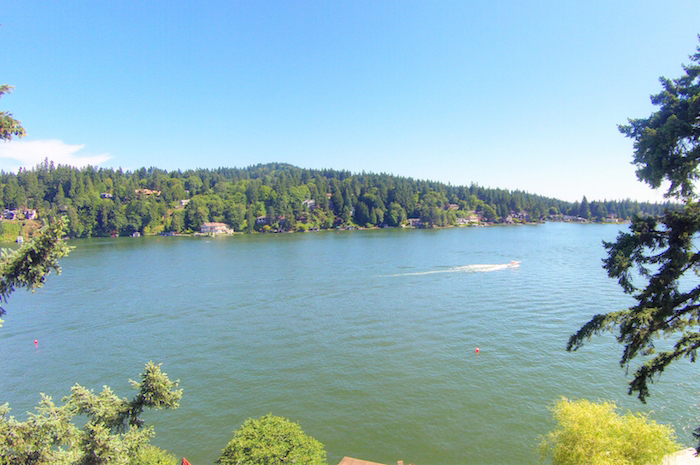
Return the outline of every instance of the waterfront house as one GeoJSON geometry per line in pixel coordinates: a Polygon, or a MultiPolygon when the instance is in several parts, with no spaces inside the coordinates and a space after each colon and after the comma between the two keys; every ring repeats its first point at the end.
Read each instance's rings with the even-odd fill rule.
{"type": "Polygon", "coordinates": [[[217,222],[206,222],[202,224],[200,231],[204,234],[210,234],[214,235],[219,234],[230,234],[233,232],[225,223],[217,222]]]}

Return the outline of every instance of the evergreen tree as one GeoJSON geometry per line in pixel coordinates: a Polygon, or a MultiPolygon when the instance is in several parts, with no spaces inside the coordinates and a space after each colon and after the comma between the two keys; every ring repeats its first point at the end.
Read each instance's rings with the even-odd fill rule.
{"type": "Polygon", "coordinates": [[[26,422],[20,422],[9,416],[9,408],[7,404],[0,406],[0,461],[4,464],[33,464],[37,465],[64,464],[90,465],[109,464],[140,465],[144,463],[141,453],[154,451],[148,443],[154,434],[152,427],[144,427],[144,421],[141,416],[145,408],[176,409],[183,391],[177,389],[178,382],[172,382],[159,366],[148,362],[139,382],[130,382],[139,393],[130,401],[117,397],[108,386],[98,395],[80,385],[75,385],[71,390],[71,394],[64,399],[66,405],[56,406],[50,397],[43,395],[37,410],[26,422]],[[75,415],[83,415],[87,417],[74,424],[75,415]]]}
{"type": "MultiPolygon", "coordinates": [[[[20,138],[25,136],[26,132],[19,120],[14,119],[12,114],[4,111],[0,111],[0,140],[9,141],[15,136],[20,138]]],[[[10,93],[13,89],[13,87],[8,85],[0,85],[0,97],[5,94],[10,93]]]]}
{"type": "Polygon", "coordinates": [[[586,196],[583,196],[582,200],[579,206],[578,216],[582,218],[584,218],[590,220],[591,216],[591,212],[589,204],[587,199],[586,196]]]}
{"type": "MultiPolygon", "coordinates": [[[[634,297],[636,303],[628,309],[595,316],[570,338],[567,350],[578,350],[593,335],[606,331],[616,331],[618,341],[624,346],[620,362],[622,366],[628,366],[638,355],[646,360],[635,372],[629,386],[629,394],[635,393],[643,402],[650,394],[649,386],[674,361],[687,357],[694,363],[700,344],[698,322],[700,318],[700,285],[693,285],[686,275],[696,273],[700,268],[700,256],[695,241],[700,233],[700,204],[694,183],[699,178],[700,147],[700,52],[700,46],[698,52],[691,56],[692,64],[684,67],[685,75],[675,80],[661,78],[662,92],[652,97],[652,103],[660,108],[647,119],[629,119],[629,125],[620,126],[620,131],[634,140],[634,161],[639,179],[657,189],[665,179],[670,183],[666,196],[684,202],[683,210],[666,211],[663,217],[633,217],[630,232],[620,233],[616,242],[604,244],[609,254],[603,264],[609,276],[617,279],[624,292],[634,297]],[[674,339],[671,348],[657,348],[656,343],[659,338],[674,339]]],[[[640,208],[634,202],[627,210],[640,208]]],[[[700,428],[695,435],[700,440],[700,428]]]]}
{"type": "MultiPolygon", "coordinates": [[[[26,243],[16,250],[4,249],[0,250],[0,302],[6,303],[9,296],[16,288],[24,288],[31,290],[42,287],[48,275],[52,270],[60,274],[58,259],[67,255],[70,249],[62,239],[65,231],[65,222],[64,218],[58,218],[47,225],[30,241],[26,243]]],[[[0,307],[0,317],[5,314],[4,308],[0,307]]]]}

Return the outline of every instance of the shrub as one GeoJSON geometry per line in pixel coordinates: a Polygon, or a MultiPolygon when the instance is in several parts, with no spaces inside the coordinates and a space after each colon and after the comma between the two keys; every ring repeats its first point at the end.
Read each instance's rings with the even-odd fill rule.
{"type": "Polygon", "coordinates": [[[135,458],[135,463],[141,465],[179,465],[178,459],[175,455],[167,453],[167,452],[155,446],[149,444],[140,450],[135,458]]]}
{"type": "Polygon", "coordinates": [[[299,425],[284,418],[269,414],[258,419],[249,419],[244,422],[240,429],[234,432],[234,437],[223,450],[218,463],[224,465],[268,465],[275,464],[326,465],[326,454],[322,444],[318,441],[304,433],[299,425]]]}
{"type": "Polygon", "coordinates": [[[583,400],[571,401],[563,397],[552,409],[554,418],[559,422],[557,428],[544,437],[538,448],[543,461],[551,457],[553,465],[648,465],[661,463],[663,457],[682,448],[677,442],[672,428],[648,419],[646,415],[628,412],[622,416],[616,412],[617,407],[614,403],[583,400]]]}

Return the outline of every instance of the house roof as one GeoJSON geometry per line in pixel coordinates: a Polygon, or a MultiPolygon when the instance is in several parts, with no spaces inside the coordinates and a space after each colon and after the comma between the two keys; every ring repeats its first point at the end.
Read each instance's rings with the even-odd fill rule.
{"type": "Polygon", "coordinates": [[[383,464],[379,464],[379,463],[361,460],[345,456],[338,465],[385,465],[383,464]]]}

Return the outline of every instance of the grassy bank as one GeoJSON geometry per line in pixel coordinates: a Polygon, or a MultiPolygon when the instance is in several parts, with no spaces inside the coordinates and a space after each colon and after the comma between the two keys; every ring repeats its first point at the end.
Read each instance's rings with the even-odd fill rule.
{"type": "Polygon", "coordinates": [[[0,223],[0,242],[4,243],[15,242],[18,236],[22,236],[25,240],[30,239],[41,226],[41,222],[34,220],[2,220],[0,223]]]}

